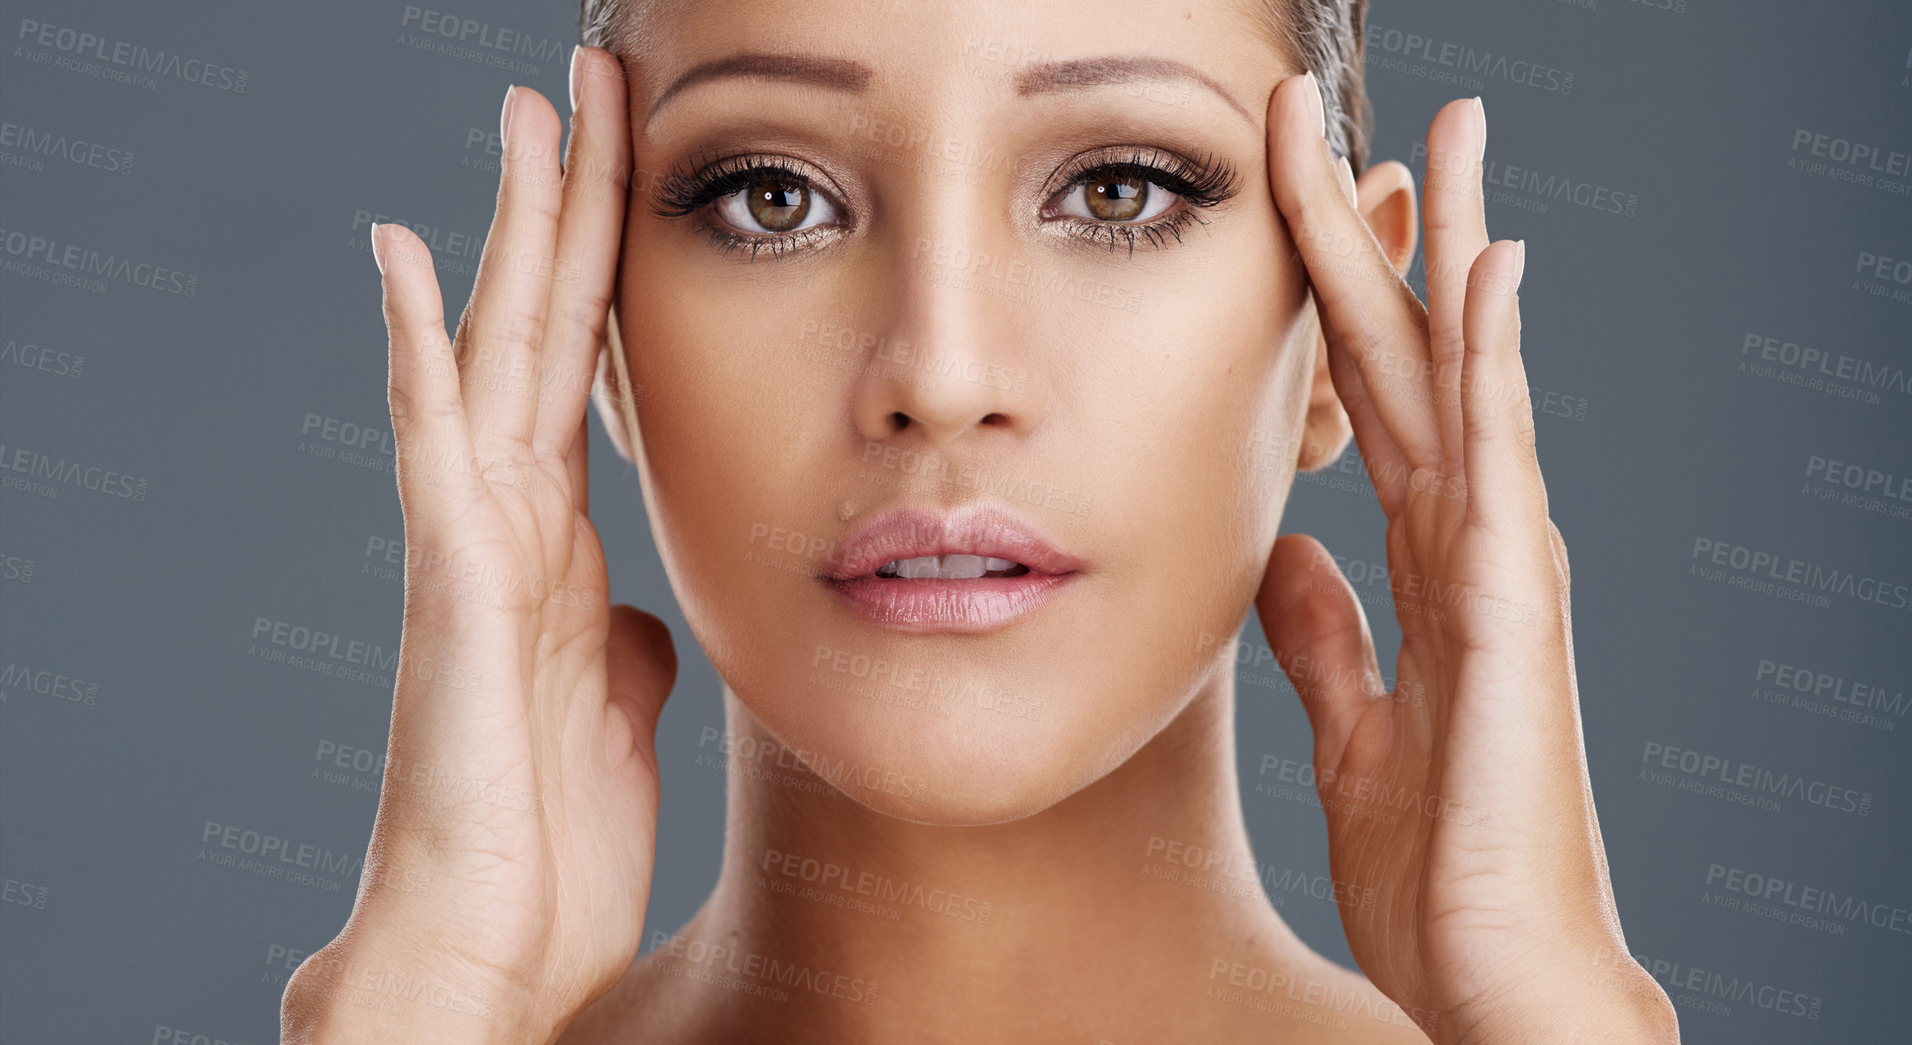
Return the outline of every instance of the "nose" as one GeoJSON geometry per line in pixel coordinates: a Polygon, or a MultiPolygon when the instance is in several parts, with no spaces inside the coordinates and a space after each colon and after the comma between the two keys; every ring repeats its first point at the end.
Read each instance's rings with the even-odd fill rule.
{"type": "Polygon", "coordinates": [[[883,339],[856,384],[854,412],[860,434],[872,443],[912,439],[931,449],[946,450],[965,438],[987,442],[1032,431],[1040,421],[1042,390],[1024,343],[1036,325],[1026,313],[1035,306],[1027,300],[1016,300],[1004,272],[1024,271],[1007,252],[933,237],[915,237],[897,249],[883,339]]]}

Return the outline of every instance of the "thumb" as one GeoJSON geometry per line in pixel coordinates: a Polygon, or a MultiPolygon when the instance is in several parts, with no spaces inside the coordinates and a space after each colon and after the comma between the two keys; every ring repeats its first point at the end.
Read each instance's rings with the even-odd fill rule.
{"type": "Polygon", "coordinates": [[[1353,589],[1321,542],[1305,534],[1289,534],[1277,538],[1255,602],[1268,644],[1301,699],[1314,734],[1317,764],[1336,765],[1362,710],[1384,692],[1368,622],[1353,589]]]}
{"type": "Polygon", "coordinates": [[[667,626],[657,617],[627,604],[610,606],[609,630],[606,641],[607,690],[610,701],[623,707],[629,716],[634,730],[641,742],[652,741],[661,711],[675,680],[677,663],[673,642],[667,626]]]}

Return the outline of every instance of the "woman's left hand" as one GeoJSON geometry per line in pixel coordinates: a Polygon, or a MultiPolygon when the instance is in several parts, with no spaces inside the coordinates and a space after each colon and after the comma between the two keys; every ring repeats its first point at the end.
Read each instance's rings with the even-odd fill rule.
{"type": "Polygon", "coordinates": [[[1319,542],[1298,534],[1278,539],[1256,602],[1270,646],[1302,697],[1314,733],[1314,760],[1336,893],[1361,899],[1341,907],[1344,930],[1361,969],[1438,1043],[1677,1042],[1677,1019],[1663,991],[1628,955],[1614,902],[1583,747],[1573,664],[1565,547],[1548,514],[1519,342],[1518,300],[1525,246],[1488,240],[1482,203],[1483,114],[1472,98],[1445,105],[1429,127],[1425,210],[1427,307],[1401,278],[1353,204],[1355,182],[1321,135],[1321,101],[1313,76],[1282,82],[1269,108],[1270,186],[1312,284],[1336,388],[1385,515],[1389,586],[1403,635],[1394,691],[1384,692],[1366,619],[1354,592],[1319,542]]]}

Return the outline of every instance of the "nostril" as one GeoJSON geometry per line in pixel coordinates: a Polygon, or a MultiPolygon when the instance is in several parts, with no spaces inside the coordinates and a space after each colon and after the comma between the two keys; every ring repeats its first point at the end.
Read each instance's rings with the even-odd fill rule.
{"type": "Polygon", "coordinates": [[[906,429],[911,422],[910,417],[905,413],[901,411],[895,411],[890,416],[893,427],[897,432],[906,429]]]}
{"type": "Polygon", "coordinates": [[[1007,416],[997,412],[991,412],[982,418],[980,423],[986,425],[992,425],[1001,426],[1009,423],[1007,416]]]}

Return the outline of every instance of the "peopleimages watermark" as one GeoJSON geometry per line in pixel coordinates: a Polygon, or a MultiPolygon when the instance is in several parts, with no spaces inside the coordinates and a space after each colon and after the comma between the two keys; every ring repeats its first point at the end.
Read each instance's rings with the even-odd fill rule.
{"type": "Polygon", "coordinates": [[[436,10],[407,4],[402,10],[397,42],[413,48],[506,71],[538,76],[542,74],[545,63],[559,61],[567,47],[559,41],[436,10]]]}
{"type": "Polygon", "coordinates": [[[737,772],[750,777],[819,794],[861,789],[920,800],[930,793],[930,781],[890,769],[843,759],[833,759],[819,752],[789,747],[773,739],[762,740],[749,735],[738,735],[708,725],[700,730],[699,749],[714,745],[725,759],[721,761],[699,754],[694,763],[737,772]],[[791,772],[778,773],[765,770],[766,765],[791,772]]]}
{"type": "Polygon", "coordinates": [[[1562,95],[1571,95],[1576,74],[1526,58],[1510,56],[1370,23],[1365,28],[1365,50],[1369,64],[1430,79],[1479,85],[1484,79],[1493,79],[1562,95]]]}
{"type": "Polygon", "coordinates": [[[0,253],[8,255],[0,270],[101,294],[106,293],[112,282],[120,282],[175,296],[195,297],[199,280],[197,275],[147,261],[134,259],[41,235],[0,228],[0,253]]]}
{"type": "Polygon", "coordinates": [[[363,868],[363,855],[355,853],[338,853],[320,846],[297,842],[277,835],[210,820],[205,820],[197,859],[210,864],[230,867],[256,875],[331,893],[342,893],[342,879],[358,875],[363,868]]]}
{"type": "Polygon", "coordinates": [[[114,469],[51,456],[35,450],[0,443],[0,471],[12,473],[4,477],[6,487],[22,489],[44,497],[57,497],[61,487],[51,484],[61,484],[124,500],[145,501],[150,481],[114,469]],[[51,480],[44,484],[41,479],[51,480]]]}
{"type": "Polygon", "coordinates": [[[134,156],[132,151],[115,146],[12,122],[0,122],[0,149],[17,150],[10,156],[0,156],[0,163],[36,171],[44,169],[46,158],[56,158],[72,165],[90,167],[110,173],[128,174],[132,171],[134,156]]]}
{"type": "Polygon", "coordinates": [[[1902,196],[1912,192],[1912,182],[1904,181],[1912,172],[1912,153],[1796,127],[1793,133],[1787,167],[1902,196]]]}
{"type": "Polygon", "coordinates": [[[1860,601],[1900,610],[1912,609],[1912,585],[1819,565],[1751,547],[1703,537],[1695,537],[1690,557],[1697,563],[1689,567],[1688,574],[1706,580],[1802,602],[1824,608],[1831,603],[1821,592],[1841,595],[1860,601]]]}
{"type": "Polygon", "coordinates": [[[50,50],[41,52],[21,51],[16,56],[40,64],[54,65],[106,79],[123,81],[148,90],[156,89],[160,77],[234,93],[245,93],[249,72],[200,58],[150,48],[124,40],[114,40],[96,33],[23,18],[15,39],[50,50]]]}
{"type": "Polygon", "coordinates": [[[737,947],[729,943],[713,943],[655,930],[651,937],[652,954],[661,951],[670,962],[663,964],[663,972],[777,1002],[787,1001],[791,995],[808,993],[849,1002],[874,1002],[879,988],[879,982],[824,968],[818,968],[737,947]]]}
{"type": "Polygon", "coordinates": [[[1287,896],[1298,894],[1353,910],[1371,913],[1377,909],[1378,895],[1374,888],[1296,869],[1276,867],[1244,853],[1231,853],[1212,847],[1151,835],[1146,842],[1143,874],[1150,877],[1255,902],[1265,899],[1280,907],[1287,896]]]}
{"type": "Polygon", "coordinates": [[[994,908],[991,902],[948,889],[901,881],[888,875],[770,847],[766,850],[758,865],[772,891],[786,892],[857,910],[857,904],[872,905],[874,914],[884,909],[911,907],[964,922],[987,924],[994,908]],[[796,883],[802,883],[811,889],[801,891],[796,883]]]}
{"type": "Polygon", "coordinates": [[[1774,811],[1780,808],[1774,798],[1786,798],[1831,810],[1870,816],[1874,794],[1796,774],[1782,772],[1743,761],[1650,740],[1643,743],[1641,779],[1774,811]]]}
{"type": "Polygon", "coordinates": [[[939,669],[819,644],[814,647],[809,684],[833,690],[855,690],[849,681],[866,682],[877,688],[859,693],[881,703],[920,708],[947,716],[966,706],[1014,717],[1032,719],[1038,716],[1044,703],[1042,697],[1013,692],[966,674],[951,675],[939,669]]]}
{"type": "Polygon", "coordinates": [[[1401,787],[1380,778],[1355,776],[1326,766],[1317,771],[1312,761],[1265,753],[1260,762],[1256,793],[1278,798],[1298,798],[1312,788],[1319,806],[1348,817],[1394,825],[1403,812],[1464,826],[1484,826],[1489,818],[1487,811],[1461,801],[1413,787],[1401,787]]]}
{"type": "Polygon", "coordinates": [[[8,337],[0,347],[0,361],[9,362],[28,369],[74,380],[80,380],[85,374],[86,357],[59,349],[54,349],[8,337]]]}
{"type": "Polygon", "coordinates": [[[1824,999],[1820,996],[1740,976],[1634,953],[1632,958],[1655,979],[1670,988],[1674,1005],[1723,1016],[1732,1014],[1732,1003],[1746,1004],[1776,1014],[1793,1016],[1815,1021],[1820,1018],[1824,999]]]}
{"type": "Polygon", "coordinates": [[[1912,378],[1904,366],[1877,363],[1810,345],[1755,332],[1744,334],[1737,370],[1755,376],[1873,405],[1883,402],[1882,393],[1893,393],[1897,397],[1912,396],[1912,378]]]}
{"type": "Polygon", "coordinates": [[[11,693],[21,689],[65,703],[90,706],[96,704],[100,687],[98,682],[87,681],[48,669],[36,670],[10,660],[0,672],[0,699],[11,693]]]}
{"type": "Polygon", "coordinates": [[[1904,691],[1876,683],[1862,682],[1821,670],[1761,659],[1757,662],[1752,696],[1766,703],[1781,704],[1814,714],[1892,732],[1896,730],[1897,719],[1903,718],[1912,706],[1904,691]]]}
{"type": "Polygon", "coordinates": [[[1346,1026],[1345,1016],[1352,1015],[1398,1026],[1416,1026],[1430,1031],[1438,1022],[1439,1013],[1417,1007],[1404,1009],[1376,989],[1345,989],[1338,985],[1295,978],[1292,974],[1215,956],[1211,961],[1204,997],[1340,1029],[1346,1026]],[[1287,1002],[1299,1003],[1307,1008],[1297,1008],[1287,1002]]]}
{"type": "MultiPolygon", "coordinates": [[[[1489,200],[1522,209],[1546,212],[1548,203],[1567,203],[1584,209],[1632,218],[1638,215],[1639,195],[1580,179],[1493,159],[1486,159],[1481,162],[1480,180],[1489,200]],[[1528,197],[1526,202],[1508,194],[1515,193],[1528,197]]],[[[1429,157],[1425,144],[1415,143],[1410,148],[1409,166],[1418,166],[1429,157]]],[[[1437,156],[1433,169],[1440,170],[1440,160],[1437,156]]]]}
{"type": "Polygon", "coordinates": [[[1842,895],[1834,890],[1804,884],[1717,863],[1709,863],[1705,877],[1708,893],[1702,900],[1724,907],[1843,935],[1847,926],[1861,923],[1890,932],[1912,934],[1912,912],[1902,907],[1868,900],[1854,895],[1842,895]],[[1719,890],[1728,904],[1712,897],[1711,890],[1719,890]]]}

